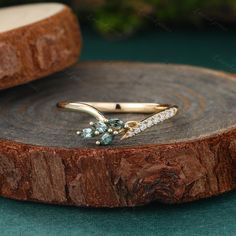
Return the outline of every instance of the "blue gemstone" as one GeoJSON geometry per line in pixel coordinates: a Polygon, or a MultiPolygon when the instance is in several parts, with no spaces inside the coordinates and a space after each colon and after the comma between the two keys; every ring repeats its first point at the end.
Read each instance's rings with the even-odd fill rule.
{"type": "Polygon", "coordinates": [[[94,137],[94,129],[90,128],[86,128],[82,130],[81,137],[84,139],[89,139],[93,137],[94,137]]]}
{"type": "Polygon", "coordinates": [[[103,133],[107,131],[108,127],[107,126],[104,122],[100,121],[96,123],[95,122],[95,126],[96,130],[100,133],[103,133]]]}
{"type": "Polygon", "coordinates": [[[112,143],[114,136],[113,135],[109,133],[104,133],[106,134],[103,134],[101,138],[101,143],[100,141],[101,145],[108,145],[112,143]]]}
{"type": "Polygon", "coordinates": [[[109,121],[108,121],[111,127],[115,129],[120,129],[124,128],[124,122],[121,120],[117,118],[111,118],[113,119],[109,119],[109,121]]]}

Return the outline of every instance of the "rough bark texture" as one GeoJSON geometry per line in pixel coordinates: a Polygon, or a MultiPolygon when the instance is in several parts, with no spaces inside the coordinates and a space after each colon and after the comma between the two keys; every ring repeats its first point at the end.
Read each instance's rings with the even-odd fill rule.
{"type": "Polygon", "coordinates": [[[60,12],[50,17],[32,24],[27,25],[16,29],[0,33],[0,90],[26,83],[30,81],[38,79],[64,69],[70,66],[76,62],[80,53],[81,45],[81,39],[79,27],[76,18],[68,7],[65,6],[60,12]]]}
{"type": "MultiPolygon", "coordinates": [[[[0,194],[9,198],[59,204],[100,207],[117,207],[143,205],[156,200],[167,203],[180,203],[210,197],[236,188],[236,112],[234,108],[236,101],[236,80],[231,76],[220,72],[199,68],[184,66],[134,63],[83,63],[65,72],[16,88],[0,92],[0,194]],[[174,118],[126,141],[116,141],[114,145],[109,147],[95,147],[94,142],[84,143],[75,134],[76,130],[87,126],[90,117],[83,114],[63,111],[56,108],[56,104],[60,99],[110,101],[138,101],[148,102],[156,101],[174,103],[180,106],[180,113],[174,118]]],[[[128,120],[133,119],[135,115],[120,115],[116,115],[128,120]]]]}

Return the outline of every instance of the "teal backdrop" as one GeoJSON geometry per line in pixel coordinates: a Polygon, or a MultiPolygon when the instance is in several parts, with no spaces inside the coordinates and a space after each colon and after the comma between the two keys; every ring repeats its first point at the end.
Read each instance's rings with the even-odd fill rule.
{"type": "MultiPolygon", "coordinates": [[[[236,236],[236,191],[232,192],[216,197],[191,203],[176,205],[167,205],[155,203],[143,207],[114,209],[100,209],[82,208],[48,205],[35,203],[23,202],[0,198],[0,236],[9,236],[13,235],[34,236],[54,235],[61,236],[79,235],[92,236],[98,235],[104,236],[108,235],[115,236],[137,236],[141,235],[146,236],[150,236],[154,235],[161,236],[236,236]]],[[[236,32],[227,28],[202,32],[185,30],[179,31],[162,31],[154,30],[151,32],[143,32],[138,35],[131,38],[120,41],[108,41],[100,37],[92,31],[83,28],[84,42],[84,47],[81,58],[83,60],[118,60],[189,64],[194,65],[224,70],[229,72],[236,73],[236,32]]]]}

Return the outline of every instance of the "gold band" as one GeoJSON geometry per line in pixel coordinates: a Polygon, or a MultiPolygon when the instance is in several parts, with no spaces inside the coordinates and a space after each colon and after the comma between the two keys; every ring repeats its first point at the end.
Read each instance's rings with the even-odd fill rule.
{"type": "Polygon", "coordinates": [[[112,113],[154,113],[162,111],[172,106],[167,104],[147,103],[121,103],[101,102],[58,102],[58,107],[77,111],[81,111],[86,112],[90,114],[93,115],[93,111],[92,114],[91,113],[91,107],[96,109],[101,112],[112,113]]]}
{"type": "Polygon", "coordinates": [[[63,108],[71,110],[84,112],[89,114],[93,116],[98,120],[102,121],[106,121],[107,120],[104,116],[97,108],[95,108],[97,107],[90,105],[94,103],[72,102],[61,102],[57,104],[59,108],[63,108]]]}
{"type": "Polygon", "coordinates": [[[110,140],[114,136],[123,133],[123,137],[120,139],[125,139],[134,136],[148,128],[154,125],[172,117],[176,114],[178,110],[177,106],[167,105],[169,104],[145,103],[117,103],[91,102],[60,102],[57,104],[59,108],[63,108],[71,110],[84,112],[90,114],[98,120],[98,123],[90,122],[91,128],[87,128],[80,131],[76,133],[79,134],[86,139],[95,136],[102,134],[106,137],[100,141],[97,141],[96,144],[101,144],[106,145],[111,143],[103,141],[106,140],[110,140]],[[141,121],[130,121],[124,122],[119,119],[107,119],[101,112],[112,113],[154,113],[154,114],[141,121]]]}

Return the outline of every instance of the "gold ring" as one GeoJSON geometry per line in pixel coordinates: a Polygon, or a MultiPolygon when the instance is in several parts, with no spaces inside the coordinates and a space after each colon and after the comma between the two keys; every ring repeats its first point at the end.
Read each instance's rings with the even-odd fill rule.
{"type": "Polygon", "coordinates": [[[87,113],[95,117],[97,121],[89,123],[90,127],[81,130],[76,132],[84,139],[89,139],[100,136],[100,139],[96,141],[96,145],[110,145],[113,141],[115,136],[122,135],[121,140],[129,138],[134,136],[155,125],[176,115],[178,108],[176,105],[163,104],[151,103],[114,103],[92,102],[58,102],[58,107],[87,113]],[[137,121],[127,121],[125,122],[120,119],[116,118],[112,118],[110,119],[106,118],[102,112],[115,113],[154,113],[143,120],[137,121]]]}

